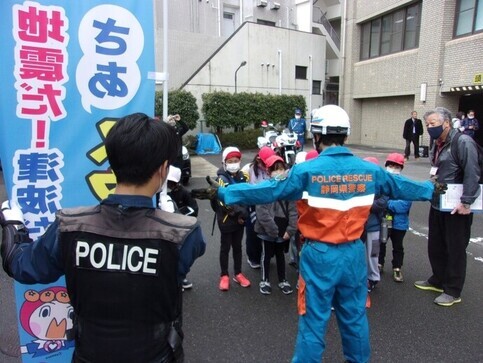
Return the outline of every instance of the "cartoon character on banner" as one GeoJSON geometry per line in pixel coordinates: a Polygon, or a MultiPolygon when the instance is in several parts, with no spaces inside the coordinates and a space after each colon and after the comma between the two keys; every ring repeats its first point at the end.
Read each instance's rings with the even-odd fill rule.
{"type": "Polygon", "coordinates": [[[73,333],[73,318],[74,314],[66,288],[61,286],[54,287],[50,287],[38,292],[31,289],[26,291],[24,295],[25,300],[21,307],[19,316],[21,325],[25,332],[36,339],[31,342],[21,346],[21,354],[32,354],[32,357],[41,356],[54,353],[74,347],[73,333]]]}

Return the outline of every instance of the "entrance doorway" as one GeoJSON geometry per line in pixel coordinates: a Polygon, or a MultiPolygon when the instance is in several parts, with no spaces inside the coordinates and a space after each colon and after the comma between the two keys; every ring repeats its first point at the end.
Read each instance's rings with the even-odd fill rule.
{"type": "Polygon", "coordinates": [[[483,146],[483,93],[478,94],[464,95],[460,97],[458,110],[465,112],[465,116],[469,109],[474,110],[475,114],[475,118],[479,121],[479,130],[476,131],[475,135],[475,139],[479,144],[483,146]]]}

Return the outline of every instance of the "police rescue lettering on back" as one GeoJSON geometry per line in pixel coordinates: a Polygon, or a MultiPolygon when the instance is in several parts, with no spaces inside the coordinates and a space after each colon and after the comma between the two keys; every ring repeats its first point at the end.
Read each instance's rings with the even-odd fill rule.
{"type": "Polygon", "coordinates": [[[341,175],[335,174],[337,175],[316,175],[312,176],[312,183],[330,183],[351,182],[370,182],[373,180],[373,176],[370,174],[347,174],[341,175]]]}

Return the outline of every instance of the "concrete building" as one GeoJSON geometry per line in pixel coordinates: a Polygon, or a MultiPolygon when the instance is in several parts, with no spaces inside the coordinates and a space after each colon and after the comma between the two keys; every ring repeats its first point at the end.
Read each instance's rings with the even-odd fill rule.
{"type": "MultiPolygon", "coordinates": [[[[342,6],[339,0],[197,0],[168,1],[168,69],[169,77],[168,86],[170,90],[182,88],[195,94],[200,110],[202,93],[217,91],[304,95],[307,107],[305,113],[309,116],[310,110],[328,102],[337,104],[340,70],[340,33],[342,6]]],[[[156,71],[163,72],[163,0],[155,0],[157,50],[156,71]]]]}
{"type": "MultiPolygon", "coordinates": [[[[483,123],[483,61],[481,55],[483,47],[483,0],[356,0],[347,2],[346,15],[344,19],[345,39],[341,83],[341,104],[350,114],[352,121],[351,143],[400,149],[404,147],[402,136],[404,122],[414,109],[421,119],[425,111],[438,106],[447,107],[453,114],[460,110],[466,112],[470,109],[475,109],[477,118],[483,123]]],[[[428,136],[426,132],[423,136],[424,143],[428,146],[428,136]]]]}

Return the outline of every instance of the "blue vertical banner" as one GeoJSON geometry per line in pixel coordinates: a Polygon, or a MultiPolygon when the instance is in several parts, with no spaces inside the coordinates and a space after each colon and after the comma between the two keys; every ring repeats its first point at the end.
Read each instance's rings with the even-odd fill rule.
{"type": "MultiPolygon", "coordinates": [[[[154,34],[152,1],[118,0],[114,4],[96,0],[71,1],[67,0],[20,1],[1,0],[0,5],[0,38],[2,42],[0,49],[1,68],[0,75],[0,155],[8,197],[18,202],[24,214],[25,222],[34,240],[42,234],[55,217],[55,212],[61,208],[95,204],[113,191],[116,181],[109,168],[103,142],[109,130],[118,118],[134,112],[154,113],[154,81],[148,78],[148,73],[154,71],[154,34]]],[[[51,285],[15,285],[20,341],[23,362],[70,362],[73,350],[72,331],[72,308],[63,278],[51,285]]]]}

